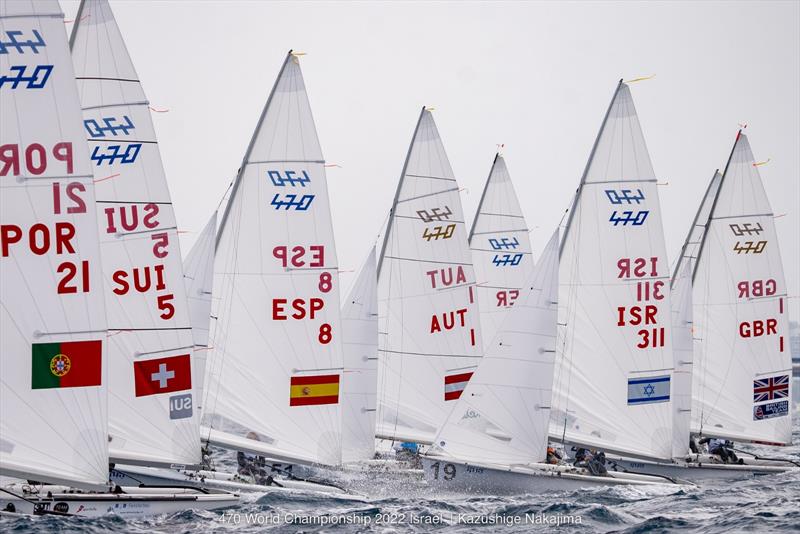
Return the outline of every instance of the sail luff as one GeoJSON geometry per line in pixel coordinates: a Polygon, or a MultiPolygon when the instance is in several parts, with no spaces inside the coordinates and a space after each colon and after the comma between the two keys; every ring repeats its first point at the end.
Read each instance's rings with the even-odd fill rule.
{"type": "MultiPolygon", "coordinates": [[[[683,263],[686,250],[689,245],[692,234],[697,226],[698,220],[706,204],[709,200],[709,195],[714,185],[715,180],[719,170],[717,169],[709,182],[701,202],[690,226],[683,244],[671,278],[671,286],[674,285],[683,263]]],[[[707,224],[708,220],[704,222],[707,224]]]]}
{"type": "Polygon", "coordinates": [[[377,273],[378,279],[380,279],[383,261],[385,252],[391,232],[396,209],[400,194],[402,190],[405,176],[412,150],[423,118],[427,108],[423,106],[419,115],[404,162],[403,168],[400,176],[390,212],[385,232],[380,254],[378,258],[377,273]]]}
{"type": "Polygon", "coordinates": [[[218,228],[215,243],[215,248],[218,247],[224,231],[235,196],[238,191],[239,187],[255,143],[268,111],[278,85],[277,80],[280,80],[284,73],[286,66],[293,56],[293,50],[289,50],[271,90],[266,102],[263,108],[255,129],[244,155],[236,176],[218,228]]]}
{"type": "Polygon", "coordinates": [[[483,188],[480,200],[476,210],[476,214],[473,219],[468,238],[468,243],[471,244],[476,225],[489,187],[491,178],[498,160],[500,154],[498,151],[495,156],[483,188]]]}
{"type": "Polygon", "coordinates": [[[692,281],[694,282],[700,262],[708,234],[710,224],[714,217],[718,200],[724,184],[733,155],[742,133],[741,128],[737,133],[735,140],[723,171],[717,191],[711,206],[702,239],[699,247],[697,256],[695,260],[694,271],[692,275],[692,281]]]}
{"type": "Polygon", "coordinates": [[[70,50],[72,50],[76,37],[79,24],[83,17],[83,13],[85,5],[88,0],[81,0],[74,21],[72,29],[70,33],[68,44],[70,50]]]}
{"type": "Polygon", "coordinates": [[[569,212],[561,240],[559,252],[561,255],[569,234],[572,222],[581,194],[584,185],[602,135],[605,130],[612,107],[623,84],[623,79],[620,79],[607,109],[595,140],[585,167],[577,190],[574,196],[574,199],[569,212]]]}

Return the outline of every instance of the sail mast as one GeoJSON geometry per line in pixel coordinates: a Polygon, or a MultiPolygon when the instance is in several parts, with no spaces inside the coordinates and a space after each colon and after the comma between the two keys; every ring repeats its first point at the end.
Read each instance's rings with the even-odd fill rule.
{"type": "Polygon", "coordinates": [[[701,258],[708,233],[709,227],[714,215],[716,208],[718,199],[734,153],[742,132],[741,128],[737,133],[736,138],[730,153],[720,180],[716,195],[709,211],[708,219],[705,224],[706,231],[703,234],[693,270],[692,277],[692,282],[694,283],[697,272],[697,267],[701,258]]]}
{"type": "Polygon", "coordinates": [[[409,160],[420,125],[427,107],[423,106],[419,115],[404,163],[390,212],[389,218],[385,232],[377,267],[377,274],[379,279],[381,275],[381,269],[388,241],[393,225],[393,221],[395,212],[404,181],[409,160]]]}
{"type": "MultiPolygon", "coordinates": [[[[218,228],[215,243],[215,248],[218,247],[226,224],[233,201],[241,182],[243,175],[262,125],[274,96],[277,85],[277,82],[273,86],[268,97],[247,148],[233,184],[231,192],[218,228]]],[[[288,63],[293,56],[293,51],[290,48],[277,76],[277,80],[281,79],[288,63]]]]}
{"type": "Polygon", "coordinates": [[[620,79],[612,97],[597,135],[585,167],[568,216],[563,234],[559,251],[559,255],[563,254],[563,249],[567,240],[575,211],[592,162],[594,158],[597,147],[604,131],[612,108],[623,83],[623,79],[620,79]]]}
{"type": "Polygon", "coordinates": [[[709,195],[714,185],[715,180],[719,170],[716,169],[708,185],[702,200],[694,217],[688,232],[675,266],[671,280],[671,287],[674,285],[679,273],[684,259],[684,255],[689,244],[693,232],[697,226],[698,220],[703,209],[708,201],[709,195]]]}

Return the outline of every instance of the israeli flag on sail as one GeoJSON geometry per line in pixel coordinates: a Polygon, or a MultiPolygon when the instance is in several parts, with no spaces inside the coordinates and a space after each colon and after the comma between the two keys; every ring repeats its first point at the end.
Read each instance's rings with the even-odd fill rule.
{"type": "Polygon", "coordinates": [[[670,400],[670,375],[660,375],[662,376],[629,378],[628,381],[628,405],[633,405],[651,403],[666,402],[670,400]]]}

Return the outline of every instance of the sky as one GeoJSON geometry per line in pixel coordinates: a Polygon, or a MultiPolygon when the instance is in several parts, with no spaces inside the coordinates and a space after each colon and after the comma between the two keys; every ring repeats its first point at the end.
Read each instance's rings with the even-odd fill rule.
{"type": "MultiPolygon", "coordinates": [[[[657,75],[630,86],[656,174],[663,185],[659,188],[669,260],[673,264],[713,171],[724,166],[740,123],[744,123],[757,160],[770,160],[759,168],[773,208],[787,279],[791,318],[800,315],[800,1],[732,2],[331,2],[111,1],[112,7],[152,107],[166,111],[153,116],[186,254],[235,176],[263,106],[289,48],[306,53],[301,64],[325,159],[340,166],[327,169],[340,270],[358,269],[386,219],[421,105],[431,106],[461,192],[468,223],[472,220],[498,144],[505,144],[503,151],[531,232],[536,257],[570,204],[617,80],[657,75]]],[[[67,20],[74,19],[78,1],[61,0],[67,20]]],[[[356,273],[343,272],[341,285],[348,288],[356,273]]]]}

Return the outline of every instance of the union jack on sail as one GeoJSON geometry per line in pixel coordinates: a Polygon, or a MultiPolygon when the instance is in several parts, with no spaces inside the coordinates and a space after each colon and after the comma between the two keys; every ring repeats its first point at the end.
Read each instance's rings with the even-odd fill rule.
{"type": "Polygon", "coordinates": [[[789,389],[789,375],[781,375],[777,376],[754,380],[753,385],[753,402],[757,403],[760,402],[788,397],[789,389]]]}

